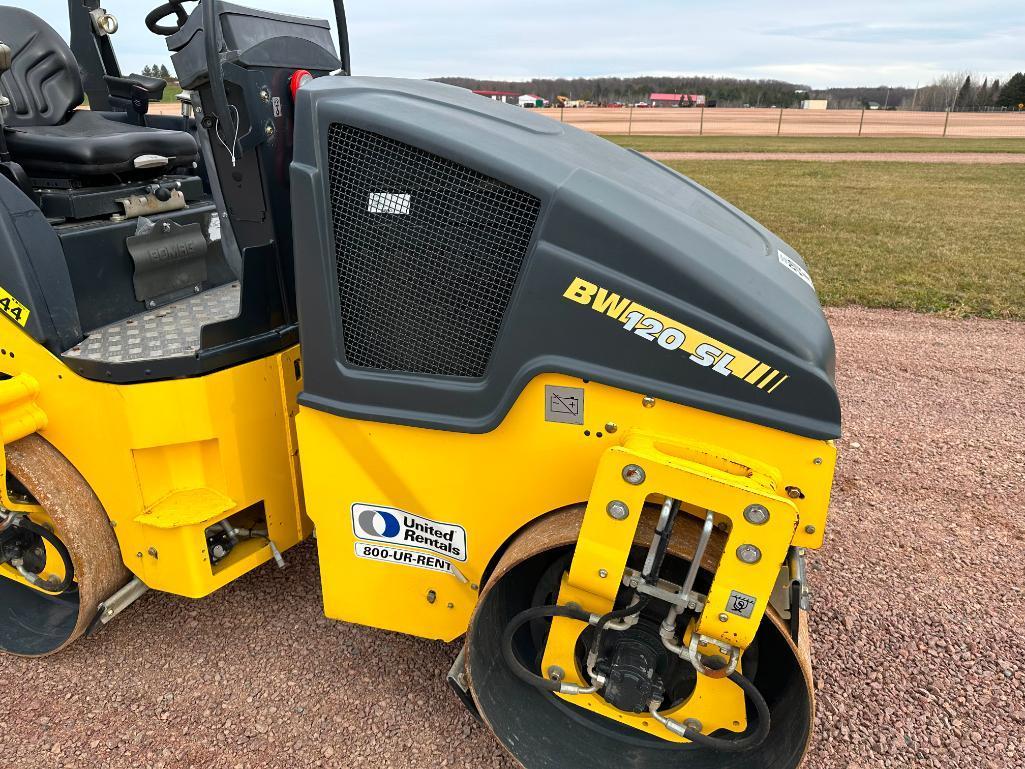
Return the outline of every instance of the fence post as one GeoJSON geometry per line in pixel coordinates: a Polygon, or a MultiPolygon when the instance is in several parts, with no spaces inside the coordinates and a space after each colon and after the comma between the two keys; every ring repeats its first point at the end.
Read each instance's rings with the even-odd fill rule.
{"type": "Polygon", "coordinates": [[[780,136],[781,132],[781,128],[783,119],[783,109],[781,106],[777,128],[777,136],[780,136]]]}
{"type": "Polygon", "coordinates": [[[704,119],[705,107],[702,105],[700,115],[699,132],[699,136],[703,135],[703,123],[704,119]]]}
{"type": "Polygon", "coordinates": [[[949,124],[950,114],[950,109],[946,110],[945,120],[944,124],[942,137],[946,138],[949,124]]]}
{"type": "Polygon", "coordinates": [[[865,114],[867,110],[863,108],[860,118],[858,134],[859,137],[862,136],[863,126],[864,122],[865,114]]]}
{"type": "Polygon", "coordinates": [[[564,116],[565,104],[560,104],[560,122],[564,122],[564,116]]]}
{"type": "Polygon", "coordinates": [[[628,137],[632,135],[632,122],[634,107],[635,106],[631,105],[629,112],[628,137]]]}

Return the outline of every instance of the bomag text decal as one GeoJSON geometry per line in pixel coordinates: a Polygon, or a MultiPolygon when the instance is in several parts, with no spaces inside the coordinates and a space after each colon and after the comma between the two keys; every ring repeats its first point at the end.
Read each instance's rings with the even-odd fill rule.
{"type": "Polygon", "coordinates": [[[681,352],[693,363],[723,376],[735,376],[767,393],[773,393],[789,377],[772,367],[693,328],[672,319],[636,302],[577,276],[562,295],[568,300],[586,306],[619,322],[625,331],[671,352],[681,352]]]}

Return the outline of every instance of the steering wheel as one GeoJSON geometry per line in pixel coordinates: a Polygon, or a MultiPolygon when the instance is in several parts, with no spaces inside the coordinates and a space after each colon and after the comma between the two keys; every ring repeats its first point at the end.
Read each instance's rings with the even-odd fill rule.
{"type": "Polygon", "coordinates": [[[197,2],[201,0],[169,0],[150,12],[145,19],[145,25],[154,34],[166,37],[178,33],[190,16],[182,7],[185,2],[197,2]],[[159,23],[173,14],[177,20],[175,25],[163,25],[159,23]]]}

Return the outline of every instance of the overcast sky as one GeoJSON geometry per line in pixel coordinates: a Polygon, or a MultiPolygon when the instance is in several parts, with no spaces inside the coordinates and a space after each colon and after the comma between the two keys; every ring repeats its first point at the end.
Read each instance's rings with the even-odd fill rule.
{"type": "MultiPolygon", "coordinates": [[[[818,88],[850,85],[924,85],[942,73],[965,70],[1002,78],[1025,67],[1025,2],[1021,0],[937,0],[830,2],[826,0],[723,0],[719,2],[675,0],[348,0],[354,73],[418,78],[457,75],[489,79],[658,74],[692,74],[784,79],[818,88]]],[[[170,63],[163,41],[149,34],[141,23],[147,11],[162,0],[104,0],[107,9],[120,19],[122,31],[115,39],[123,70],[136,71],[151,62],[170,63]]],[[[332,0],[249,0],[246,5],[322,17],[332,15],[332,0]]],[[[43,15],[67,35],[66,0],[5,0],[43,15]]]]}

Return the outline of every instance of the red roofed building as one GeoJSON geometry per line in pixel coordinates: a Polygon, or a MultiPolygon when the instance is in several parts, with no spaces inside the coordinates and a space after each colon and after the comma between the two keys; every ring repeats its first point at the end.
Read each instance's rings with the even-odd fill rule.
{"type": "Polygon", "coordinates": [[[474,90],[473,93],[498,101],[501,101],[507,103],[516,103],[520,93],[512,92],[495,91],[487,90],[474,90]]]}
{"type": "Polygon", "coordinates": [[[681,107],[685,95],[676,94],[652,93],[649,98],[649,101],[653,107],[681,107]]]}
{"type": "Polygon", "coordinates": [[[652,93],[649,98],[652,107],[683,107],[704,106],[706,102],[706,97],[702,94],[664,94],[652,93]]]}

